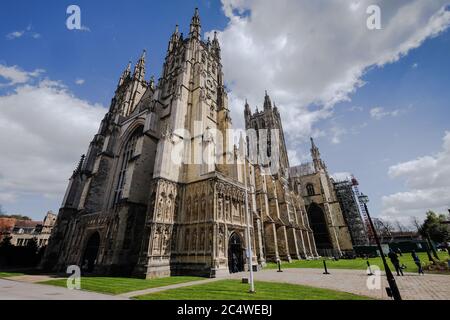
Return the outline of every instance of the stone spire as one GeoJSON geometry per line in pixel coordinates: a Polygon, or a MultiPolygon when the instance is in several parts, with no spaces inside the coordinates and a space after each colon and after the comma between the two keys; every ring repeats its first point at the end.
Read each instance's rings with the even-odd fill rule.
{"type": "Polygon", "coordinates": [[[214,37],[212,43],[212,49],[220,58],[220,50],[221,52],[219,41],[217,35],[217,31],[214,31],[214,37]]]}
{"type": "Polygon", "coordinates": [[[120,78],[118,86],[121,86],[128,77],[130,77],[131,71],[131,62],[130,60],[126,68],[123,72],[120,78]]]}
{"type": "Polygon", "coordinates": [[[192,18],[190,26],[190,37],[193,38],[199,39],[201,34],[201,26],[198,8],[196,8],[195,11],[194,15],[192,18]]]}
{"type": "Polygon", "coordinates": [[[145,77],[145,68],[146,54],[146,50],[144,49],[142,54],[134,69],[134,71],[133,78],[139,81],[144,81],[145,77]]]}
{"type": "Polygon", "coordinates": [[[264,108],[265,112],[266,110],[270,110],[272,107],[272,103],[270,98],[266,90],[265,92],[264,108]]]}
{"type": "Polygon", "coordinates": [[[152,90],[155,90],[155,82],[153,74],[150,79],[149,86],[152,90]]]}
{"type": "Polygon", "coordinates": [[[248,103],[247,98],[245,101],[245,112],[246,114],[250,114],[251,116],[251,109],[248,103]]]}
{"type": "Polygon", "coordinates": [[[316,171],[319,171],[323,169],[326,169],[324,164],[321,158],[320,152],[318,148],[315,144],[314,140],[311,136],[310,141],[311,139],[311,155],[313,160],[314,166],[316,171]]]}
{"type": "Polygon", "coordinates": [[[245,103],[244,114],[246,125],[247,128],[250,124],[249,122],[252,114],[251,113],[251,109],[247,101],[247,99],[246,98],[245,103]]]}
{"type": "Polygon", "coordinates": [[[80,160],[77,165],[77,166],[73,172],[72,178],[73,177],[74,177],[81,173],[81,170],[84,163],[85,157],[85,155],[83,154],[80,159],[80,160]]]}
{"type": "Polygon", "coordinates": [[[180,39],[179,26],[177,25],[176,24],[175,29],[170,39],[169,44],[168,51],[170,52],[175,48],[177,44],[180,39]]]}

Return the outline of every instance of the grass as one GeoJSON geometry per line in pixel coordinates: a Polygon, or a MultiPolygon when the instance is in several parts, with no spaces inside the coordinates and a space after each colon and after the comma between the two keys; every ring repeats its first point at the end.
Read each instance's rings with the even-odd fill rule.
{"type": "MultiPolygon", "coordinates": [[[[170,277],[151,279],[147,280],[143,279],[114,277],[81,277],[81,289],[84,290],[112,294],[119,294],[134,291],[171,285],[205,279],[198,277],[178,276],[176,277],[170,277]]],[[[65,287],[67,286],[66,279],[55,279],[39,283],[44,284],[65,287]]]]}
{"type": "Polygon", "coordinates": [[[256,293],[252,294],[248,293],[249,285],[241,283],[239,280],[219,280],[219,281],[167,290],[135,297],[134,298],[140,300],[370,300],[370,298],[342,292],[331,290],[291,284],[256,281],[255,283],[256,293]]]}
{"type": "Polygon", "coordinates": [[[24,275],[24,273],[12,272],[0,272],[0,278],[4,278],[18,276],[24,275]]]}
{"type": "MultiPolygon", "coordinates": [[[[371,266],[378,265],[382,271],[384,268],[381,257],[364,259],[360,258],[347,260],[343,259],[337,261],[331,260],[326,260],[327,268],[330,269],[352,269],[367,270],[367,262],[368,260],[371,266]]],[[[323,268],[323,260],[301,260],[299,261],[294,261],[290,263],[285,262],[280,266],[283,268],[323,268]]],[[[417,272],[417,267],[412,258],[410,253],[404,253],[403,256],[399,257],[400,263],[406,265],[406,272],[417,272]]],[[[423,266],[430,263],[426,253],[418,253],[419,259],[420,257],[423,266]]],[[[439,252],[438,254],[441,260],[444,261],[448,259],[448,253],[439,252]]],[[[274,269],[278,268],[276,263],[268,263],[266,267],[268,269],[274,269]]],[[[388,264],[393,272],[395,269],[388,258],[386,258],[388,264]]]]}

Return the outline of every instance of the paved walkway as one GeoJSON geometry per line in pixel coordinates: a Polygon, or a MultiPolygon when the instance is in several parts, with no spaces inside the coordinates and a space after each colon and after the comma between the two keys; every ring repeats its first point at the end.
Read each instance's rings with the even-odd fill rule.
{"type": "MultiPolygon", "coordinates": [[[[195,285],[199,285],[225,279],[240,279],[244,277],[248,277],[248,273],[240,273],[218,278],[207,279],[130,292],[114,296],[51,286],[35,284],[39,282],[57,278],[46,275],[31,275],[12,277],[4,280],[0,279],[0,299],[87,299],[92,300],[127,299],[136,296],[195,285]]],[[[367,285],[368,277],[365,270],[351,270],[333,269],[329,270],[330,275],[324,275],[322,269],[312,269],[301,268],[297,269],[285,269],[280,273],[275,270],[265,270],[253,273],[256,281],[264,281],[297,284],[334,290],[366,296],[377,299],[389,299],[384,288],[388,286],[385,276],[381,276],[381,285],[377,288],[371,290],[367,285]]],[[[450,300],[450,276],[429,274],[422,276],[406,272],[404,277],[395,277],[399,289],[404,300],[450,300]]]]}
{"type": "Polygon", "coordinates": [[[65,288],[47,285],[42,285],[34,283],[17,281],[4,279],[0,279],[0,300],[122,300],[126,299],[125,297],[115,296],[79,290],[69,290],[65,288]]]}
{"type": "Polygon", "coordinates": [[[8,277],[5,279],[11,280],[25,282],[32,283],[36,283],[51,280],[63,279],[67,279],[67,277],[59,277],[52,275],[19,275],[21,276],[16,276],[8,277]]]}
{"type": "MultiPolygon", "coordinates": [[[[298,284],[341,291],[371,297],[377,299],[390,299],[387,295],[385,288],[389,285],[383,273],[380,289],[370,290],[367,285],[368,277],[365,270],[341,270],[335,269],[329,270],[330,275],[324,275],[322,269],[304,269],[285,269],[280,273],[275,270],[266,270],[255,273],[255,280],[263,281],[282,282],[294,284],[298,284]]],[[[398,286],[403,299],[406,300],[450,300],[450,276],[446,275],[438,275],[426,274],[425,276],[409,273],[405,273],[405,277],[395,277],[398,286]]]]}

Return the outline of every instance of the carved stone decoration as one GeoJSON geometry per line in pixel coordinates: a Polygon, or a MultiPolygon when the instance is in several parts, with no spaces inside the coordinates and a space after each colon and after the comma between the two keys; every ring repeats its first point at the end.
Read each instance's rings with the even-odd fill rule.
{"type": "Polygon", "coordinates": [[[153,243],[153,254],[158,254],[160,253],[161,237],[161,229],[162,228],[158,227],[155,229],[155,233],[153,243]]]}
{"type": "Polygon", "coordinates": [[[192,221],[197,221],[198,219],[198,211],[199,207],[198,205],[198,201],[197,197],[195,197],[194,202],[193,212],[192,217],[192,221]]]}
{"type": "Polygon", "coordinates": [[[164,218],[165,221],[169,221],[170,217],[170,216],[172,213],[172,200],[170,195],[168,198],[167,196],[166,202],[164,218]]]}
{"type": "Polygon", "coordinates": [[[197,231],[195,228],[192,235],[192,238],[191,249],[195,251],[197,247],[197,231]]]}
{"type": "Polygon", "coordinates": [[[201,228],[200,231],[199,249],[201,251],[203,251],[205,247],[205,229],[203,228],[201,228]]]}
{"type": "Polygon", "coordinates": [[[189,222],[191,218],[191,213],[192,209],[191,205],[191,201],[190,197],[189,197],[186,203],[186,208],[185,213],[186,211],[185,218],[185,222],[189,222]]]}
{"type": "Polygon", "coordinates": [[[223,198],[219,197],[218,201],[217,212],[219,221],[220,220],[222,219],[223,213],[223,198]]]}
{"type": "Polygon", "coordinates": [[[218,236],[218,245],[219,255],[223,256],[225,252],[224,247],[224,231],[222,225],[219,229],[218,236]]]}
{"type": "Polygon", "coordinates": [[[184,245],[184,251],[188,251],[190,250],[189,246],[190,238],[190,230],[188,229],[185,230],[184,245]]]}
{"type": "Polygon", "coordinates": [[[166,228],[164,232],[163,241],[163,250],[162,250],[164,255],[167,255],[169,252],[170,234],[168,229],[166,228]]]}
{"type": "Polygon", "coordinates": [[[200,89],[199,100],[203,102],[206,101],[206,93],[204,88],[202,88],[200,89]]]}
{"type": "Polygon", "coordinates": [[[165,140],[173,140],[173,131],[170,124],[167,122],[165,122],[162,127],[161,130],[161,138],[165,140]]]}
{"type": "Polygon", "coordinates": [[[209,230],[208,237],[208,251],[211,252],[213,251],[213,228],[212,226],[209,230]]]}
{"type": "Polygon", "coordinates": [[[162,193],[159,198],[157,210],[157,214],[156,216],[159,221],[162,218],[164,209],[164,205],[165,201],[164,200],[164,196],[162,193]]]}
{"type": "Polygon", "coordinates": [[[201,203],[201,211],[199,219],[199,221],[205,220],[206,216],[206,197],[203,193],[201,203]]]}

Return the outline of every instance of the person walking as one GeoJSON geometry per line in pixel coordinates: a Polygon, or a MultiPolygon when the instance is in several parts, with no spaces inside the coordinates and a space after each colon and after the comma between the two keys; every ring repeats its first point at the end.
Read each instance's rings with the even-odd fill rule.
{"type": "Polygon", "coordinates": [[[424,275],[424,273],[420,259],[414,250],[413,250],[411,254],[414,261],[418,268],[418,272],[420,276],[420,274],[424,275]]]}
{"type": "Polygon", "coordinates": [[[400,265],[400,262],[396,253],[391,249],[390,250],[388,256],[391,261],[391,262],[395,268],[397,273],[397,276],[404,276],[403,271],[400,265]]]}

